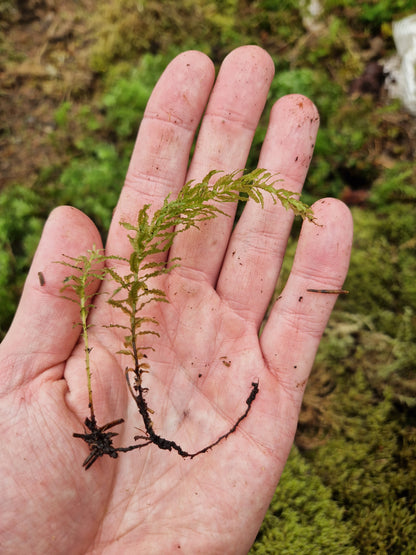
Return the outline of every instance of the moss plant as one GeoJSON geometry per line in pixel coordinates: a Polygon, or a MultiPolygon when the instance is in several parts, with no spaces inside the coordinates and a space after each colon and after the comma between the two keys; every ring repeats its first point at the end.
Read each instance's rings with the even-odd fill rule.
{"type": "Polygon", "coordinates": [[[175,450],[180,456],[192,458],[209,450],[236,430],[237,426],[247,415],[258,391],[259,383],[251,383],[251,391],[246,401],[246,408],[228,432],[220,436],[217,440],[196,452],[189,453],[176,443],[157,434],[153,426],[151,415],[153,411],[148,405],[146,399],[147,388],[142,383],[143,374],[151,371],[151,365],[140,340],[146,334],[160,335],[147,325],[158,324],[155,319],[143,315],[143,308],[152,302],[168,302],[164,291],[151,285],[152,280],[171,271],[180,261],[174,259],[169,266],[163,261],[157,261],[154,256],[168,251],[176,235],[193,227],[198,227],[199,223],[225,213],[219,208],[221,203],[236,202],[242,198],[252,200],[262,205],[265,193],[270,195],[274,202],[280,201],[284,207],[303,217],[313,221],[313,214],[310,208],[297,199],[294,193],[274,186],[278,181],[264,170],[258,169],[237,178],[237,172],[221,175],[212,185],[210,180],[220,172],[212,171],[199,183],[187,182],[176,199],[166,198],[162,206],[150,217],[149,210],[151,205],[147,204],[140,210],[135,224],[119,222],[127,230],[132,252],[128,258],[106,255],[93,248],[88,254],[75,258],[67,258],[61,263],[76,271],[65,279],[63,290],[64,296],[79,304],[84,348],[90,415],[85,419],[86,433],[75,433],[74,437],[83,439],[89,445],[90,453],[83,464],[87,470],[99,456],[107,455],[116,459],[119,453],[143,447],[152,443],[165,450],[175,450]],[[107,277],[114,281],[115,287],[107,302],[127,316],[127,324],[109,324],[109,327],[121,328],[125,334],[123,348],[117,354],[130,356],[131,366],[124,368],[129,391],[136,404],[144,425],[144,434],[133,438],[142,442],[126,447],[113,447],[112,439],[118,434],[107,430],[124,422],[118,419],[99,427],[95,418],[91,380],[88,313],[93,306],[91,297],[88,293],[88,286],[96,279],[102,280],[107,277]],[[122,276],[110,263],[114,259],[127,263],[130,271],[122,276]],[[97,270],[98,263],[105,263],[104,268],[97,270]],[[75,293],[75,299],[67,294],[68,290],[75,293]]]}
{"type": "Polygon", "coordinates": [[[0,331],[0,342],[12,320],[24,282],[25,276],[30,266],[31,259],[36,249],[49,206],[47,198],[41,196],[36,190],[19,184],[1,189],[0,194],[0,331]]]}
{"type": "Polygon", "coordinates": [[[290,555],[295,553],[299,555],[322,554],[332,554],[355,555],[359,552],[353,545],[353,535],[348,523],[343,522],[344,509],[333,500],[331,488],[325,486],[320,478],[312,472],[312,468],[294,445],[289,457],[277,489],[256,540],[248,555],[290,555]]]}

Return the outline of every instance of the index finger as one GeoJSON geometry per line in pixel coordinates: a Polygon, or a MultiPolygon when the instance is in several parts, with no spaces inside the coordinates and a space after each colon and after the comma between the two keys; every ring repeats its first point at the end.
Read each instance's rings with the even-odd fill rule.
{"type": "Polygon", "coordinates": [[[130,249],[125,230],[119,225],[120,220],[136,224],[138,212],[146,204],[152,204],[153,210],[158,208],[170,192],[175,196],[184,184],[192,142],[211,90],[215,75],[213,63],[205,54],[195,51],[188,51],[179,55],[168,65],[155,87],[147,105],[139,130],[126,178],[113,218],[108,237],[106,249],[107,254],[128,257],[130,249]]]}

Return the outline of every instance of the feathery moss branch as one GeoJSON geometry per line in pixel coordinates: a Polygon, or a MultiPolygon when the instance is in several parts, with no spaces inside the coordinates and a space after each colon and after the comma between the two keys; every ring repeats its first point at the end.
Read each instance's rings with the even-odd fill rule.
{"type": "Polygon", "coordinates": [[[58,262],[77,271],[64,279],[64,285],[61,289],[61,293],[71,290],[75,293],[75,297],[65,295],[61,295],[65,298],[78,304],[80,308],[80,322],[77,324],[81,326],[84,346],[85,360],[85,369],[87,378],[88,396],[91,419],[95,419],[94,413],[91,377],[90,355],[91,349],[89,345],[89,339],[88,330],[90,326],[88,323],[88,316],[94,305],[91,301],[96,292],[90,292],[91,289],[95,291],[93,285],[96,280],[103,280],[105,275],[105,270],[102,266],[107,257],[93,246],[92,250],[88,251],[88,256],[82,255],[77,258],[75,258],[64,255],[66,261],[58,262]]]}
{"type": "Polygon", "coordinates": [[[239,171],[227,174],[214,170],[208,173],[201,182],[188,181],[174,200],[168,195],[160,208],[150,215],[151,204],[147,204],[139,211],[136,223],[119,222],[127,231],[131,249],[129,257],[107,256],[93,248],[87,255],[76,258],[67,257],[71,262],[63,263],[78,271],[66,278],[63,290],[71,289],[75,292],[80,309],[82,333],[85,351],[85,361],[89,398],[90,417],[84,421],[88,431],[73,436],[83,439],[89,446],[91,452],[83,464],[87,470],[96,459],[106,454],[114,458],[121,452],[143,447],[152,443],[165,450],[175,450],[180,456],[192,458],[208,451],[235,431],[240,422],[247,416],[259,389],[258,383],[253,381],[251,391],[246,401],[247,407],[229,431],[221,435],[217,440],[196,452],[190,453],[173,441],[162,437],[156,433],[150,416],[154,411],[148,407],[145,397],[147,389],[142,382],[142,375],[150,371],[150,365],[144,352],[148,347],[137,346],[139,337],[148,334],[160,335],[155,331],[145,327],[150,324],[157,325],[156,319],[141,314],[146,305],[155,302],[168,302],[164,290],[149,285],[152,279],[168,273],[181,262],[173,259],[168,267],[164,261],[156,256],[168,251],[177,235],[191,228],[197,228],[201,222],[226,214],[219,206],[224,203],[251,200],[264,207],[264,195],[269,195],[274,203],[280,202],[284,207],[305,219],[314,220],[312,209],[299,200],[297,194],[275,186],[280,181],[262,168],[241,176],[239,171]],[[108,275],[116,286],[106,302],[127,316],[128,324],[107,324],[126,331],[123,348],[117,352],[131,357],[133,365],[125,370],[128,388],[137,406],[145,427],[144,435],[136,436],[135,440],[145,440],[140,444],[116,448],[112,445],[112,438],[118,434],[106,431],[124,420],[119,419],[99,427],[96,421],[93,406],[91,379],[88,314],[93,305],[88,291],[93,279],[103,280],[108,275]],[[110,262],[115,259],[126,262],[130,271],[125,275],[120,275],[110,262]],[[106,263],[104,268],[96,271],[97,263],[106,263]],[[133,383],[129,380],[132,373],[133,383]]]}

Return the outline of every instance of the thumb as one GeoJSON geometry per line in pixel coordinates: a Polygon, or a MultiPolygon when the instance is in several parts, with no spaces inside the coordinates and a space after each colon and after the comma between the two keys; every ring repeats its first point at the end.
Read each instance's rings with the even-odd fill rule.
{"type": "MultiPolygon", "coordinates": [[[[79,306],[61,297],[60,291],[64,279],[68,274],[68,268],[55,262],[62,260],[62,254],[75,258],[84,253],[94,245],[98,248],[102,248],[102,242],[98,231],[89,218],[77,209],[65,205],[52,211],[46,223],[26,281],[20,302],[12,324],[0,347],[0,371],[2,375],[1,383],[9,390],[27,380],[32,379],[46,369],[66,361],[78,340],[80,329],[72,324],[79,321],[79,306]]],[[[94,286],[98,288],[99,282],[94,286]]]]}

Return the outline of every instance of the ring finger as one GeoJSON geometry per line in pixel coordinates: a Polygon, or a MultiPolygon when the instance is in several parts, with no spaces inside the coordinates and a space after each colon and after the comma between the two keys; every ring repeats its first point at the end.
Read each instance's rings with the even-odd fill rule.
{"type": "MultiPolygon", "coordinates": [[[[277,281],[293,219],[293,213],[284,209],[279,203],[274,204],[272,199],[265,197],[264,209],[253,201],[248,202],[234,231],[229,245],[217,287],[217,292],[233,309],[258,327],[263,318],[277,281]]],[[[319,120],[317,109],[310,100],[300,95],[288,95],[276,102],[272,110],[268,129],[259,160],[259,167],[265,168],[282,181],[275,185],[297,193],[301,192],[312,156],[319,120]]]]}

